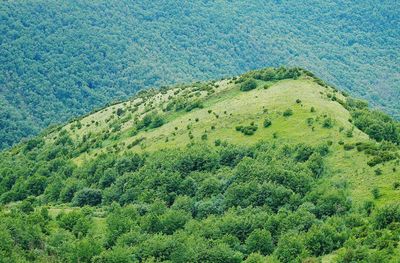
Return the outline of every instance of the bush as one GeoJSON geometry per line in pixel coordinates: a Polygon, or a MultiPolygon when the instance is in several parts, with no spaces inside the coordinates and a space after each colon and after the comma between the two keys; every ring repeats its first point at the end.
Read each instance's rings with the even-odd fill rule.
{"type": "Polygon", "coordinates": [[[355,145],[353,144],[344,144],[343,146],[344,150],[348,151],[354,149],[355,147],[355,145]]]}
{"type": "Polygon", "coordinates": [[[374,169],[375,175],[378,175],[376,176],[382,175],[383,171],[379,168],[375,170],[374,169]]]}
{"type": "Polygon", "coordinates": [[[272,121],[270,119],[266,118],[264,121],[263,126],[266,128],[272,125],[272,121]]]}
{"type": "Polygon", "coordinates": [[[308,249],[312,254],[316,256],[320,256],[331,252],[341,246],[341,243],[344,241],[341,235],[337,231],[334,227],[329,225],[325,224],[320,226],[315,225],[307,232],[306,236],[306,240],[305,242],[308,249]]]}
{"type": "Polygon", "coordinates": [[[329,117],[330,118],[325,118],[323,122],[323,125],[321,125],[325,128],[332,128],[333,126],[333,120],[329,117]]]}
{"type": "Polygon", "coordinates": [[[367,163],[368,165],[372,167],[377,165],[378,164],[386,162],[392,160],[396,159],[396,155],[386,151],[382,152],[380,152],[379,155],[375,156],[370,160],[367,163]]]}
{"type": "Polygon", "coordinates": [[[374,199],[378,199],[380,196],[381,195],[380,192],[379,188],[375,187],[371,190],[371,194],[372,193],[374,199]]]}
{"type": "Polygon", "coordinates": [[[76,193],[72,201],[74,205],[83,207],[82,206],[86,205],[93,206],[99,205],[102,201],[102,195],[101,191],[97,189],[85,188],[76,193]]]}
{"type": "Polygon", "coordinates": [[[253,124],[254,125],[244,126],[238,126],[237,125],[236,130],[241,132],[245,135],[253,135],[258,128],[258,127],[253,124]]]}
{"type": "Polygon", "coordinates": [[[90,227],[90,222],[82,212],[78,211],[70,211],[72,212],[65,213],[63,212],[58,215],[57,216],[57,221],[60,227],[69,231],[70,231],[77,237],[85,236],[87,234],[90,227]]]}
{"type": "Polygon", "coordinates": [[[387,205],[377,211],[375,218],[375,227],[379,229],[385,228],[391,224],[392,223],[400,223],[400,206],[397,202],[393,204],[387,205]]]}
{"type": "Polygon", "coordinates": [[[291,109],[287,109],[283,112],[283,116],[286,117],[288,117],[293,115],[293,110],[291,109]]]}
{"type": "Polygon", "coordinates": [[[160,117],[162,116],[157,115],[153,117],[151,123],[150,127],[153,128],[157,128],[163,125],[165,122],[164,118],[160,117]]]}
{"type": "Polygon", "coordinates": [[[240,90],[243,91],[249,91],[255,89],[257,86],[257,84],[255,80],[254,79],[250,79],[248,80],[247,80],[241,84],[240,90]]]}
{"type": "Polygon", "coordinates": [[[197,108],[201,109],[202,107],[203,109],[203,105],[201,101],[197,100],[191,102],[186,106],[185,110],[188,112],[189,112],[197,108]]]}

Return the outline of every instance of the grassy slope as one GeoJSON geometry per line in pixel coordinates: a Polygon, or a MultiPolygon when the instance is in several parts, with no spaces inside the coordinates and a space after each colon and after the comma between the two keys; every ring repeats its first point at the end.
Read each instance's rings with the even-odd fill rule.
{"type": "MultiPolygon", "coordinates": [[[[158,128],[140,132],[134,136],[129,136],[133,126],[133,119],[122,125],[121,131],[112,133],[120,136],[115,139],[109,139],[100,147],[78,156],[75,160],[78,164],[86,161],[101,152],[117,151],[152,151],[169,147],[182,147],[191,142],[188,133],[188,125],[196,141],[201,141],[201,135],[207,133],[208,138],[204,143],[214,144],[215,140],[220,139],[236,144],[253,144],[260,140],[274,140],[274,133],[280,142],[318,144],[330,141],[334,142],[328,158],[328,175],[324,180],[328,183],[348,183],[352,198],[356,204],[360,204],[364,201],[372,199],[371,191],[373,187],[379,187],[382,197],[377,200],[378,205],[400,198],[400,192],[392,188],[393,182],[397,180],[400,175],[399,171],[393,173],[394,161],[372,168],[367,165],[369,157],[354,150],[346,151],[337,142],[352,143],[369,140],[368,136],[355,128],[352,138],[348,138],[345,133],[354,126],[348,121],[351,114],[338,103],[328,98],[326,94],[334,94],[333,90],[318,85],[310,79],[303,78],[298,80],[283,80],[274,84],[267,89],[262,88],[267,83],[259,83],[258,89],[247,92],[241,92],[236,84],[228,80],[223,80],[215,84],[215,93],[209,96],[203,91],[199,97],[203,100],[204,108],[194,110],[190,112],[170,112],[166,114],[167,123],[158,128]],[[246,136],[234,129],[238,125],[248,125],[253,122],[259,127],[254,135],[246,136]],[[322,121],[326,116],[334,119],[334,127],[329,129],[322,127],[322,121]],[[146,138],[143,142],[129,150],[126,145],[139,138],[146,138]],[[263,128],[263,122],[266,117],[271,118],[273,125],[268,128],[263,128]],[[290,107],[294,113],[291,117],[283,117],[282,112],[290,107]],[[314,118],[313,128],[306,123],[307,118],[314,118]],[[383,171],[382,175],[376,176],[374,170],[380,167],[383,171]],[[311,107],[315,108],[317,112],[310,112],[311,107]],[[301,99],[301,103],[296,103],[297,99],[301,99]],[[344,128],[341,132],[340,127],[344,128]]],[[[111,128],[105,120],[115,115],[117,109],[122,108],[128,112],[129,107],[136,105],[142,99],[135,100],[114,105],[86,117],[80,120],[83,128],[71,130],[71,123],[65,127],[69,132],[72,138],[79,140],[85,134],[90,133],[100,135],[111,128]],[[95,121],[100,122],[96,127],[95,121]]],[[[170,90],[165,94],[159,93],[142,103],[132,115],[140,118],[144,112],[155,109],[159,111],[168,102],[169,98],[181,96],[195,92],[189,87],[184,89],[177,88],[170,90]]],[[[341,94],[335,93],[338,98],[344,99],[341,94]]],[[[49,140],[55,135],[50,133],[49,140]]]]}

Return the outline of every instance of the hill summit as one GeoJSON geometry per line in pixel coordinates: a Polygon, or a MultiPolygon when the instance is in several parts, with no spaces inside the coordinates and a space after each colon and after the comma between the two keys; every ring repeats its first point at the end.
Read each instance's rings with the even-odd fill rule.
{"type": "Polygon", "coordinates": [[[399,259],[400,201],[399,161],[400,124],[383,113],[369,110],[367,103],[351,98],[302,68],[281,68],[258,69],[233,78],[142,91],[129,100],[113,104],[61,126],[51,128],[40,135],[0,154],[0,233],[3,238],[0,244],[0,257],[12,261],[61,262],[300,262],[305,260],[309,262],[384,262],[399,259]]]}

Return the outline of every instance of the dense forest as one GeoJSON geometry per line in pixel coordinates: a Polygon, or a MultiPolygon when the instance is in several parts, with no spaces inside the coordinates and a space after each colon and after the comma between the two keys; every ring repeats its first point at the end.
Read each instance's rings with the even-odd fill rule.
{"type": "Polygon", "coordinates": [[[111,101],[129,97],[137,90],[147,87],[230,76],[252,69],[272,65],[294,65],[307,68],[329,82],[352,94],[368,99],[371,103],[398,118],[400,93],[399,89],[400,21],[398,12],[400,3],[396,1],[306,1],[191,1],[183,3],[179,1],[69,1],[30,0],[26,1],[1,1],[0,6],[0,149],[9,146],[23,138],[37,133],[50,124],[63,122],[72,117],[88,112],[111,101]]]}
{"type": "Polygon", "coordinates": [[[267,68],[224,80],[143,91],[131,99],[74,120],[68,124],[49,129],[39,136],[0,153],[0,262],[253,262],[343,262],[396,262],[400,257],[400,212],[399,199],[400,123],[382,112],[371,110],[366,102],[354,99],[330,86],[303,69],[267,68]],[[178,142],[185,142],[184,146],[178,148],[178,142]]]}

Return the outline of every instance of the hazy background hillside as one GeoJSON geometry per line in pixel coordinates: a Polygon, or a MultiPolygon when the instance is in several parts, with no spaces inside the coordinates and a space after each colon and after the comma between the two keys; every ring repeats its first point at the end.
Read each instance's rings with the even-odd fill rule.
{"type": "Polygon", "coordinates": [[[400,19],[399,14],[400,2],[396,1],[305,1],[189,1],[122,1],[118,0],[96,1],[28,1],[3,1],[0,5],[0,148],[8,146],[26,136],[36,133],[49,124],[61,122],[118,98],[124,98],[140,88],[226,76],[265,66],[286,64],[304,67],[342,89],[364,98],[398,118],[400,93],[400,19]]]}

